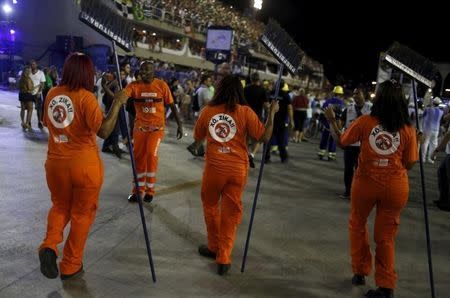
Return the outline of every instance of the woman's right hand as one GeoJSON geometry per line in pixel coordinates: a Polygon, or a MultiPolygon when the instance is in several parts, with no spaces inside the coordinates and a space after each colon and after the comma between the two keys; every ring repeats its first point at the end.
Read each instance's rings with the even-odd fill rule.
{"type": "Polygon", "coordinates": [[[126,104],[129,97],[128,96],[125,91],[126,90],[121,90],[117,92],[116,91],[114,98],[114,100],[118,102],[123,105],[125,105],[126,104]]]}
{"type": "Polygon", "coordinates": [[[271,102],[270,109],[270,113],[273,115],[279,111],[279,105],[278,101],[275,100],[271,102]]]}
{"type": "Polygon", "coordinates": [[[329,122],[331,122],[335,120],[335,113],[332,106],[330,106],[325,109],[324,114],[326,118],[329,122]]]}

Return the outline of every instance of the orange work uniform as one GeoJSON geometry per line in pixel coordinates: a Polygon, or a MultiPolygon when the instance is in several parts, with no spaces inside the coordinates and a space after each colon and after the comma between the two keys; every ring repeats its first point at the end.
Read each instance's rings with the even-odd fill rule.
{"type": "MultiPolygon", "coordinates": [[[[163,80],[157,79],[153,79],[152,83],[145,83],[142,81],[136,81],[131,83],[125,88],[126,94],[134,99],[134,105],[136,112],[133,134],[134,142],[134,146],[133,151],[136,164],[139,192],[143,195],[148,194],[153,196],[155,192],[154,190],[156,179],[156,174],[158,163],[158,151],[160,143],[164,137],[165,117],[165,106],[174,103],[169,87],[163,80]]],[[[133,184],[133,193],[137,192],[133,184]]]]}
{"type": "Polygon", "coordinates": [[[196,141],[207,139],[206,162],[203,177],[201,195],[208,238],[208,248],[217,254],[216,262],[220,264],[230,264],[232,251],[237,227],[241,221],[243,210],[241,199],[242,193],[246,184],[248,168],[247,137],[259,140],[264,133],[265,129],[258,117],[249,106],[237,105],[235,110],[231,112],[226,110],[225,105],[207,106],[202,110],[194,130],[194,137],[196,141]]]}
{"type": "Polygon", "coordinates": [[[400,213],[408,201],[409,187],[406,165],[418,160],[418,149],[415,130],[412,126],[405,126],[395,133],[391,133],[384,130],[377,119],[369,115],[365,115],[355,120],[339,139],[344,147],[361,140],[361,152],[359,156],[358,165],[352,184],[351,199],[351,211],[349,223],[352,269],[354,274],[370,275],[372,267],[372,256],[370,251],[367,219],[373,207],[377,207],[374,232],[376,245],[375,258],[375,280],[377,286],[391,289],[395,288],[397,277],[395,270],[395,245],[394,241],[397,234],[400,220],[400,213]]]}
{"type": "Polygon", "coordinates": [[[43,121],[49,132],[47,159],[45,165],[47,182],[51,195],[52,206],[49,212],[46,236],[39,249],[50,248],[58,254],[57,245],[63,241],[63,230],[70,220],[71,226],[70,231],[64,246],[63,257],[60,263],[60,272],[67,275],[77,272],[82,266],[83,253],[89,230],[95,218],[100,190],[103,180],[103,165],[99,155],[96,139],[96,134],[105,118],[93,93],[83,89],[75,91],[69,91],[65,86],[52,88],[47,95],[44,105],[43,121]]]}

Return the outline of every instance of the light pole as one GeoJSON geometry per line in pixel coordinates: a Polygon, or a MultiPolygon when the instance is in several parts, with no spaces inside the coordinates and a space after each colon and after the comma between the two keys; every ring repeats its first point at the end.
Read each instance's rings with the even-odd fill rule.
{"type": "MultiPolygon", "coordinates": [[[[2,4],[3,17],[1,18],[2,20],[1,33],[4,34],[4,45],[6,50],[9,55],[9,67],[5,70],[8,72],[13,70],[14,62],[14,46],[16,34],[15,28],[13,26],[14,22],[10,20],[10,16],[13,12],[13,8],[8,1],[2,4]]],[[[14,1],[13,4],[17,4],[17,1],[14,1]]]]}

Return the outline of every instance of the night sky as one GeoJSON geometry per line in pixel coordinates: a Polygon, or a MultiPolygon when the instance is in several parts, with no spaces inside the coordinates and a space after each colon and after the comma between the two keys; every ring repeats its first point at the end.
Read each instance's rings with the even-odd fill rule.
{"type": "MultiPolygon", "coordinates": [[[[293,0],[263,0],[263,9],[256,15],[259,20],[266,22],[269,16],[275,18],[290,35],[299,43],[301,48],[310,56],[324,65],[326,76],[333,82],[351,81],[356,84],[369,82],[376,79],[379,52],[387,49],[395,40],[406,45],[435,62],[450,62],[450,11],[442,5],[445,1],[428,1],[418,0],[423,4],[417,5],[411,1],[383,0],[341,1],[293,0]]],[[[230,4],[240,9],[244,9],[253,5],[253,0],[226,0],[221,1],[230,4]]]]}

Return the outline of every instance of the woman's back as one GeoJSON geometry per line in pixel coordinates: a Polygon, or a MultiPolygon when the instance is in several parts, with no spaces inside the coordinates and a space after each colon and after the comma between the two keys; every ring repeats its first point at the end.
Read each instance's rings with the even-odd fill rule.
{"type": "Polygon", "coordinates": [[[392,133],[385,130],[376,117],[368,115],[364,115],[355,120],[345,132],[342,136],[341,141],[342,145],[347,146],[361,140],[361,150],[358,161],[358,166],[356,174],[381,178],[382,177],[388,178],[399,175],[406,175],[407,171],[407,165],[418,160],[418,153],[415,129],[409,125],[405,125],[396,132],[392,133]]]}
{"type": "Polygon", "coordinates": [[[19,80],[19,91],[23,93],[31,93],[33,89],[33,83],[30,77],[25,74],[21,76],[21,77],[19,80]]]}
{"type": "Polygon", "coordinates": [[[196,124],[195,137],[205,137],[207,141],[207,146],[206,157],[207,161],[221,167],[228,168],[248,166],[247,135],[258,140],[264,132],[264,126],[250,107],[238,104],[233,111],[227,111],[225,104],[215,106],[207,105],[201,112],[196,124]]]}
{"type": "Polygon", "coordinates": [[[83,89],[72,91],[64,86],[60,86],[51,89],[46,98],[44,106],[44,113],[43,120],[49,131],[48,154],[48,159],[69,159],[98,160],[98,151],[96,143],[96,135],[102,123],[104,118],[103,114],[93,93],[83,89]]]}

